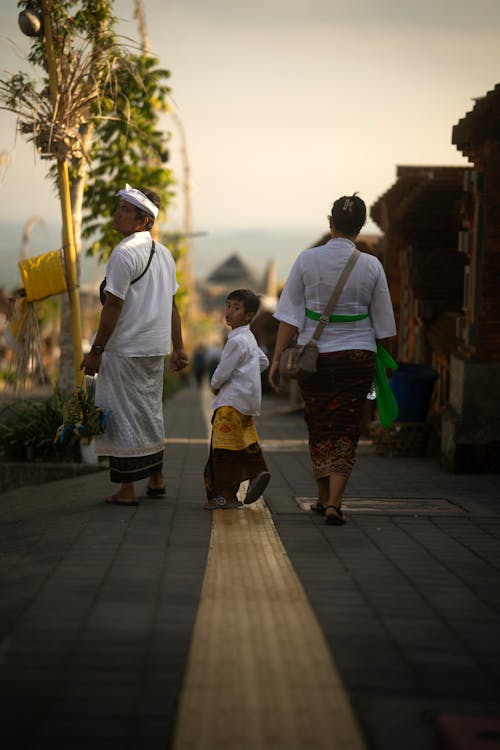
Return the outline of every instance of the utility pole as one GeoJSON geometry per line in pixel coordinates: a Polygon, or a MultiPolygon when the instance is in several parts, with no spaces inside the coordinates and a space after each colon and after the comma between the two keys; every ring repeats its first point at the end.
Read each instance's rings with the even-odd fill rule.
{"type": "MultiPolygon", "coordinates": [[[[77,261],[71,207],[69,175],[67,161],[63,158],[57,158],[58,182],[58,187],[61,206],[63,251],[69,299],[71,322],[71,333],[73,348],[75,385],[79,385],[82,380],[80,365],[83,357],[82,344],[80,303],[77,274],[77,261]]],[[[58,82],[52,28],[52,21],[50,11],[50,0],[41,0],[42,12],[42,17],[49,81],[49,87],[52,104],[55,112],[57,107],[58,95],[58,82]]]]}
{"type": "MultiPolygon", "coordinates": [[[[134,0],[134,18],[137,20],[139,35],[141,42],[141,50],[144,56],[152,56],[150,41],[147,32],[146,18],[142,2],[142,0],[134,0]]],[[[159,225],[158,221],[155,221],[151,230],[151,235],[153,239],[159,241],[159,225]]]]}
{"type": "MultiPolygon", "coordinates": [[[[182,259],[182,266],[186,288],[190,290],[192,305],[196,305],[196,296],[192,270],[192,246],[191,241],[192,235],[191,182],[191,172],[184,126],[180,117],[173,107],[169,105],[168,112],[172,117],[177,127],[178,134],[180,138],[180,149],[183,171],[182,187],[183,191],[183,219],[182,238],[186,249],[182,259]]],[[[146,17],[142,0],[134,0],[134,16],[137,20],[142,52],[146,55],[151,55],[151,46],[147,31],[146,17]]],[[[183,316],[187,319],[191,313],[187,309],[183,316]]]]}
{"type": "Polygon", "coordinates": [[[182,182],[183,194],[183,238],[186,250],[183,259],[183,266],[186,283],[189,289],[194,289],[192,273],[192,252],[191,248],[192,226],[191,193],[191,172],[184,126],[181,119],[175,110],[169,106],[168,112],[172,117],[176,125],[180,139],[180,151],[183,169],[183,178],[182,182]]]}
{"type": "Polygon", "coordinates": [[[141,48],[144,55],[151,55],[151,47],[147,32],[146,19],[142,2],[142,0],[134,0],[134,16],[137,20],[138,24],[139,35],[141,40],[141,48]]]}

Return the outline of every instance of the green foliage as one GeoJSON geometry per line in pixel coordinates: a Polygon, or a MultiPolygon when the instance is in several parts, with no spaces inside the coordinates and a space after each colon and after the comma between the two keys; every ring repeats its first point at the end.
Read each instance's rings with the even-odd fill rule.
{"type": "Polygon", "coordinates": [[[173,178],[171,170],[165,168],[162,159],[165,148],[165,135],[159,127],[159,114],[167,110],[167,97],[170,91],[166,83],[170,75],[169,71],[159,68],[157,59],[151,56],[131,55],[127,65],[116,69],[113,79],[109,79],[103,87],[99,103],[100,113],[96,113],[94,142],[91,153],[91,169],[86,189],[86,202],[83,219],[84,227],[83,236],[87,238],[97,237],[87,252],[106,261],[117,240],[116,232],[112,228],[112,218],[116,205],[116,192],[127,183],[135,187],[151,188],[160,195],[163,214],[173,195],[173,178]]]}
{"type": "Polygon", "coordinates": [[[0,368],[0,380],[7,383],[12,384],[16,381],[16,373],[12,368],[8,367],[6,368],[0,368]]]}
{"type": "MultiPolygon", "coordinates": [[[[82,0],[78,3],[62,0],[50,4],[53,45],[50,49],[57,83],[57,97],[53,104],[48,74],[49,43],[45,34],[33,38],[28,59],[32,64],[43,69],[43,78],[35,83],[24,73],[16,73],[9,79],[0,76],[0,101],[6,108],[18,115],[18,128],[25,138],[34,142],[42,157],[64,161],[85,159],[86,141],[84,137],[88,123],[92,121],[94,108],[99,100],[101,83],[109,78],[117,60],[126,58],[115,38],[109,0],[82,0]]],[[[28,7],[41,13],[41,4],[39,0],[28,3],[23,0],[18,5],[23,9],[28,7]]],[[[53,167],[50,174],[55,177],[56,171],[53,167]]]]}
{"type": "Polygon", "coordinates": [[[18,401],[4,408],[0,414],[0,457],[4,460],[17,461],[56,460],[79,461],[79,451],[78,438],[65,445],[54,443],[54,437],[58,428],[63,421],[61,393],[56,388],[53,394],[47,401],[18,401]]]}
{"type": "MultiPolygon", "coordinates": [[[[93,41],[98,34],[101,44],[112,41],[112,33],[116,20],[112,13],[112,2],[105,0],[59,0],[50,3],[50,9],[53,26],[54,45],[56,57],[67,54],[69,45],[74,44],[76,37],[85,38],[93,41]]],[[[32,38],[32,44],[28,59],[34,66],[40,66],[46,69],[45,44],[43,36],[32,38]]],[[[42,14],[41,0],[19,0],[18,7],[20,11],[30,8],[42,14]]]]}
{"type": "Polygon", "coordinates": [[[177,307],[182,317],[185,313],[189,300],[189,295],[188,282],[183,271],[182,260],[187,251],[187,248],[182,234],[177,232],[163,233],[160,239],[169,249],[176,263],[176,275],[179,287],[175,297],[177,307]]]}
{"type": "MultiPolygon", "coordinates": [[[[114,31],[116,20],[112,12],[112,0],[58,0],[50,5],[58,81],[58,102],[57,117],[53,118],[48,86],[45,42],[44,35],[32,38],[29,61],[43,70],[42,82],[33,82],[26,74],[18,73],[7,79],[0,75],[0,104],[18,114],[19,129],[25,138],[34,141],[40,151],[50,157],[68,160],[71,185],[84,181],[83,236],[94,241],[88,252],[105,261],[117,240],[110,219],[114,211],[117,190],[127,182],[135,187],[147,187],[159,193],[164,213],[172,197],[173,175],[163,164],[162,157],[165,151],[165,136],[159,126],[159,115],[167,109],[169,71],[159,68],[157,58],[144,54],[119,40],[114,31]]],[[[19,0],[19,10],[30,8],[41,12],[41,0],[19,0]]],[[[49,171],[56,184],[57,169],[54,163],[49,171]]]]}

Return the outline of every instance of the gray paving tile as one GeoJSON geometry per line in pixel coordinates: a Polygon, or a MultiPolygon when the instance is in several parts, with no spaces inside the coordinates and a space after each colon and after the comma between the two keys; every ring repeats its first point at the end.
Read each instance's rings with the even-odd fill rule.
{"type": "MultiPolygon", "coordinates": [[[[1,750],[8,750],[12,737],[29,739],[30,750],[112,750],[116,747],[161,750],[168,748],[206,561],[211,528],[211,515],[201,510],[204,494],[202,471],[209,447],[185,442],[166,445],[167,499],[146,499],[140,486],[141,504],[135,509],[110,508],[101,502],[110,489],[105,472],[4,494],[0,508],[0,549],[6,556],[0,575],[0,693],[9,720],[0,724],[1,750]]],[[[295,503],[296,496],[315,496],[307,447],[291,452],[265,450],[273,478],[265,495],[284,546],[317,615],[372,750],[438,750],[431,718],[435,711],[497,712],[500,695],[500,595],[497,583],[500,564],[500,507],[497,477],[448,475],[431,459],[387,459],[360,452],[346,493],[353,497],[444,498],[464,508],[468,514],[414,516],[349,513],[346,528],[327,528],[320,517],[305,514],[295,503]]],[[[196,390],[188,388],[166,405],[168,437],[207,437],[196,390]]],[[[267,396],[257,427],[263,440],[305,439],[305,426],[300,413],[285,413],[283,400],[267,396]]]]}

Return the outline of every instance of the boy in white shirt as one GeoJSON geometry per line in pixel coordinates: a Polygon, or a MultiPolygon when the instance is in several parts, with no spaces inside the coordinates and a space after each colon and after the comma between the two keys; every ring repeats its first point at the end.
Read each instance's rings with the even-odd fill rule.
{"type": "Polygon", "coordinates": [[[211,378],[211,386],[215,397],[210,406],[213,410],[210,454],[204,472],[204,478],[207,495],[206,509],[225,509],[243,507],[237,496],[241,481],[250,480],[244,503],[249,504],[258,500],[271,478],[263,456],[253,418],[260,413],[261,399],[261,374],[269,365],[268,359],[259,346],[249,326],[260,305],[258,297],[251,290],[239,289],[230,293],[226,299],[225,320],[231,329],[219,363],[211,378]]]}

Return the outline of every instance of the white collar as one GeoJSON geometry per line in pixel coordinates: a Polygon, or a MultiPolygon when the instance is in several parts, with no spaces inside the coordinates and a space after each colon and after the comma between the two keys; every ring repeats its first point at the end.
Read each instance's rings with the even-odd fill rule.
{"type": "Polygon", "coordinates": [[[247,324],[242,326],[238,326],[237,328],[231,330],[228,335],[228,339],[240,333],[242,333],[246,332],[250,330],[250,326],[251,325],[247,324]]]}

